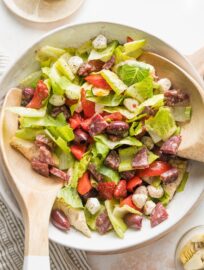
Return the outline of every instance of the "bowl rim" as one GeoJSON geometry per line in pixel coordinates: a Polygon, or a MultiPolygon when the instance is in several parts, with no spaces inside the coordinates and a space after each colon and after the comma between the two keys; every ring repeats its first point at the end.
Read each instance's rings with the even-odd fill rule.
{"type": "MultiPolygon", "coordinates": [[[[63,30],[85,25],[97,25],[102,24],[115,25],[120,27],[126,27],[135,31],[140,31],[146,34],[150,37],[152,37],[159,40],[166,46],[176,53],[180,55],[184,60],[188,62],[189,65],[194,73],[198,74],[195,68],[192,64],[186,57],[173,47],[166,42],[152,34],[130,25],[122,24],[113,22],[103,21],[93,21],[89,22],[84,22],[76,24],[75,23],[71,24],[67,24],[63,26],[57,28],[43,35],[28,47],[26,48],[24,52],[19,55],[10,65],[8,69],[5,73],[0,80],[0,88],[4,81],[12,70],[30,50],[48,37],[54,34],[63,30]]],[[[203,191],[201,189],[199,196],[197,196],[195,200],[193,200],[191,207],[185,213],[182,217],[177,219],[177,221],[172,224],[170,224],[168,229],[164,228],[162,232],[150,237],[141,243],[139,244],[130,244],[126,247],[111,248],[111,247],[105,250],[107,251],[97,250],[87,246],[86,251],[91,252],[103,254],[112,254],[120,252],[124,252],[128,250],[142,247],[152,243],[153,241],[162,237],[168,233],[176,227],[191,210],[199,199],[203,191]]],[[[57,243],[63,245],[60,243],[49,234],[49,239],[57,243]]],[[[70,246],[71,248],[80,249],[80,247],[70,246]]],[[[7,200],[6,196],[2,195],[3,199],[5,197],[5,201],[7,200]]],[[[17,213],[11,208],[15,215],[17,213]]],[[[12,204],[6,202],[9,206],[12,204]]],[[[199,83],[198,80],[194,79],[199,83]]]]}

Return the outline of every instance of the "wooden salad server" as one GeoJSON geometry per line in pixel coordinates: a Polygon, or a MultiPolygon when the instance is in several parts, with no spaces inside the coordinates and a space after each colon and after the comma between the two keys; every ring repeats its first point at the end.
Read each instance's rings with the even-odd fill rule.
{"type": "Polygon", "coordinates": [[[24,252],[25,256],[23,270],[34,270],[39,269],[50,270],[49,253],[48,229],[51,210],[58,192],[64,183],[56,178],[46,178],[38,174],[32,170],[28,161],[17,151],[10,146],[10,140],[17,130],[18,120],[18,116],[4,109],[7,107],[19,106],[21,99],[21,89],[13,88],[7,94],[3,105],[0,124],[0,134],[1,138],[0,145],[3,162],[7,171],[10,176],[8,179],[9,185],[16,198],[22,213],[25,230],[25,248],[24,252]]]}
{"type": "Polygon", "coordinates": [[[144,52],[139,60],[143,61],[152,65],[155,67],[157,74],[160,78],[169,78],[172,83],[174,88],[182,90],[189,94],[190,98],[190,102],[192,107],[192,115],[191,120],[187,123],[183,124],[181,131],[182,141],[179,147],[178,151],[178,155],[185,158],[199,161],[204,162],[204,99],[204,89],[186,72],[177,65],[165,58],[152,52],[144,52]]]}

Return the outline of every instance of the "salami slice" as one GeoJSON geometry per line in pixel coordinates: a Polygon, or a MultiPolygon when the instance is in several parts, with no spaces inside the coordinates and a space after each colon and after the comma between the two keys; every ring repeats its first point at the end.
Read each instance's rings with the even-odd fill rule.
{"type": "Polygon", "coordinates": [[[96,166],[92,163],[91,162],[88,166],[88,169],[90,173],[91,173],[95,180],[97,180],[99,182],[103,181],[103,175],[97,171],[96,166]]]}
{"type": "Polygon", "coordinates": [[[92,119],[92,121],[89,128],[89,132],[91,136],[94,136],[101,133],[106,129],[108,125],[107,123],[100,114],[95,115],[92,119]]]}
{"type": "Polygon", "coordinates": [[[39,158],[38,158],[40,162],[46,163],[50,165],[54,165],[55,164],[53,159],[52,156],[51,152],[44,146],[41,146],[39,149],[39,158]]]}
{"type": "Polygon", "coordinates": [[[44,163],[39,161],[35,159],[31,161],[31,165],[33,169],[34,170],[40,174],[46,177],[50,176],[49,175],[49,168],[47,163],[44,163]]]}
{"type": "Polygon", "coordinates": [[[164,143],[162,146],[160,150],[164,153],[169,154],[175,155],[177,152],[179,146],[181,142],[181,136],[179,135],[175,135],[165,142],[164,143]]]}
{"type": "Polygon", "coordinates": [[[106,210],[103,212],[97,217],[96,222],[96,228],[98,232],[102,235],[109,231],[109,230],[112,226],[110,221],[106,210]]]}
{"type": "Polygon", "coordinates": [[[171,90],[165,91],[164,95],[165,97],[165,104],[168,106],[183,105],[188,105],[189,103],[189,98],[188,94],[185,93],[179,90],[176,90],[175,89],[171,90]]]}
{"type": "Polygon", "coordinates": [[[178,169],[176,168],[171,168],[171,169],[161,174],[160,179],[161,177],[161,179],[165,184],[175,182],[178,177],[178,169]]]}
{"type": "Polygon", "coordinates": [[[168,214],[166,210],[162,204],[163,203],[157,203],[157,204],[153,211],[152,212],[151,216],[150,217],[151,227],[154,227],[158,225],[168,218],[168,214]]]}
{"type": "Polygon", "coordinates": [[[51,174],[60,178],[66,181],[70,180],[69,179],[69,178],[68,174],[61,170],[57,168],[53,167],[50,169],[50,172],[51,174]]]}
{"type": "Polygon", "coordinates": [[[103,61],[99,60],[91,60],[86,63],[82,64],[78,70],[78,75],[81,76],[86,76],[90,74],[92,72],[97,72],[101,70],[102,70],[104,63],[103,61]]]}
{"type": "Polygon", "coordinates": [[[136,170],[132,170],[130,171],[125,171],[120,173],[121,178],[127,180],[129,180],[133,178],[136,174],[136,170]]]}
{"type": "Polygon", "coordinates": [[[36,137],[36,138],[35,142],[36,146],[40,147],[42,146],[46,146],[50,148],[51,149],[53,149],[54,145],[54,144],[46,135],[42,134],[38,134],[36,137]]]}
{"type": "Polygon", "coordinates": [[[109,59],[111,60],[109,60],[103,65],[103,69],[111,69],[115,62],[115,57],[113,56],[109,59]]]}
{"type": "Polygon", "coordinates": [[[113,170],[117,170],[119,166],[120,162],[120,158],[118,154],[115,150],[112,150],[108,155],[105,160],[104,163],[106,166],[112,168],[113,170]]]}
{"type": "Polygon", "coordinates": [[[142,149],[138,151],[136,155],[133,159],[132,163],[132,167],[135,169],[141,169],[148,168],[149,166],[148,157],[147,150],[146,148],[142,148],[142,149]]]}

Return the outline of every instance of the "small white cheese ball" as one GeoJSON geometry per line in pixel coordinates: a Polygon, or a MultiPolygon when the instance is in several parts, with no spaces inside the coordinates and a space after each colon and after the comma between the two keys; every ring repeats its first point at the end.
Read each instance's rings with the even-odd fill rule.
{"type": "Polygon", "coordinates": [[[171,81],[167,78],[163,78],[159,80],[158,83],[160,87],[160,88],[162,91],[163,92],[168,91],[171,87],[171,81]]]}
{"type": "Polygon", "coordinates": [[[83,59],[81,57],[77,56],[73,56],[68,60],[68,64],[71,70],[74,74],[76,74],[79,68],[83,63],[83,59]]]}
{"type": "Polygon", "coordinates": [[[156,205],[153,201],[149,200],[147,201],[146,202],[144,206],[144,209],[143,210],[145,215],[151,215],[152,212],[156,206],[156,205]]]}
{"type": "Polygon", "coordinates": [[[148,192],[150,197],[155,198],[160,198],[164,195],[164,191],[162,187],[161,186],[155,187],[153,185],[149,185],[147,188],[148,192]]]}
{"type": "Polygon", "coordinates": [[[89,198],[86,203],[86,205],[85,205],[89,212],[93,215],[97,213],[99,211],[100,207],[100,203],[98,199],[96,198],[89,198]]]}
{"type": "Polygon", "coordinates": [[[53,105],[54,106],[61,106],[65,104],[65,100],[64,96],[60,95],[53,94],[49,100],[49,103],[53,105]]]}
{"type": "Polygon", "coordinates": [[[107,46],[107,38],[104,36],[100,34],[101,35],[99,35],[93,40],[92,44],[94,48],[94,49],[98,50],[96,49],[105,49],[107,46]]]}
{"type": "Polygon", "coordinates": [[[135,190],[134,194],[143,194],[147,196],[148,194],[148,192],[146,186],[140,186],[135,190]]]}
{"type": "Polygon", "coordinates": [[[147,195],[143,194],[135,194],[132,196],[132,200],[136,207],[139,207],[137,208],[142,209],[145,204],[145,203],[147,199],[147,195]]]}

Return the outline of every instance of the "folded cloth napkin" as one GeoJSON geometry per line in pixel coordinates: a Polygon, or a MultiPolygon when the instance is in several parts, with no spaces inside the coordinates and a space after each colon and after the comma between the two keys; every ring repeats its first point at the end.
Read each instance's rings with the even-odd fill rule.
{"type": "MultiPolygon", "coordinates": [[[[0,194],[0,270],[21,270],[23,263],[24,239],[24,230],[22,222],[14,215],[12,211],[8,208],[0,194]]],[[[85,252],[64,247],[56,244],[50,241],[50,252],[51,270],[92,270],[88,264],[86,254],[85,252]]],[[[43,270],[42,268],[38,270],[43,270]]]]}

